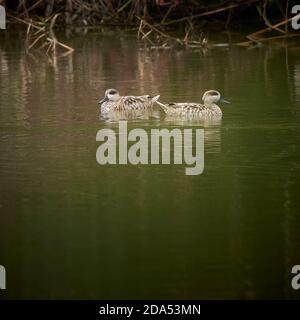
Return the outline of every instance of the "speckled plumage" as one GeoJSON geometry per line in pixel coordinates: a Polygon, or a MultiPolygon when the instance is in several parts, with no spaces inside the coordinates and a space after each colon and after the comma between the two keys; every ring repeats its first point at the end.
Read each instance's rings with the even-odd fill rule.
{"type": "Polygon", "coordinates": [[[220,108],[216,105],[215,104],[207,106],[203,105],[204,104],[190,103],[179,103],[163,104],[159,103],[159,104],[163,109],[167,115],[187,116],[194,115],[198,117],[200,116],[207,117],[222,117],[222,112],[220,108]]]}
{"type": "MultiPolygon", "coordinates": [[[[180,103],[173,103],[165,104],[157,102],[162,108],[167,115],[172,116],[187,117],[191,118],[194,117],[198,119],[201,118],[222,118],[222,111],[216,103],[221,100],[221,96],[219,92],[214,90],[209,90],[204,93],[203,98],[203,104],[199,103],[190,102],[180,103]]],[[[228,101],[224,100],[223,101],[228,103],[228,101]]]]}
{"type": "Polygon", "coordinates": [[[119,96],[118,92],[114,89],[108,89],[105,94],[105,98],[99,102],[101,111],[101,113],[107,113],[115,111],[130,111],[145,110],[151,108],[158,99],[160,95],[154,96],[147,95],[141,96],[119,96]]]}
{"type": "Polygon", "coordinates": [[[98,119],[103,120],[109,122],[116,122],[124,120],[150,120],[159,119],[159,111],[153,108],[147,108],[149,109],[141,110],[125,110],[117,111],[117,110],[104,113],[101,112],[98,119]]]}

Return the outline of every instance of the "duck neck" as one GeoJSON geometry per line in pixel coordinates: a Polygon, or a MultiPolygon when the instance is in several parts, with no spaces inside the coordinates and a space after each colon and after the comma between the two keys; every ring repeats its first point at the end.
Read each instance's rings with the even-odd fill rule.
{"type": "Polygon", "coordinates": [[[204,102],[204,106],[210,109],[213,109],[216,105],[214,103],[208,102],[204,102]]]}

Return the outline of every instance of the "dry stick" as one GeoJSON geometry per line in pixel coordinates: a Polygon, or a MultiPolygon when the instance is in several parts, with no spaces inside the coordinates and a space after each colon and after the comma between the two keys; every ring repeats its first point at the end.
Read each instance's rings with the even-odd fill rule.
{"type": "MultiPolygon", "coordinates": [[[[288,17],[288,14],[289,0],[287,0],[286,9],[285,15],[285,19],[289,18],[288,17]]],[[[285,33],[288,33],[288,24],[286,24],[285,27],[285,33]]]]}
{"type": "Polygon", "coordinates": [[[47,46],[48,42],[46,41],[38,48],[41,49],[42,49],[47,46]]]}
{"type": "Polygon", "coordinates": [[[25,10],[24,12],[19,15],[22,16],[23,16],[34,9],[35,8],[42,2],[44,1],[42,0],[40,0],[38,1],[32,5],[29,9],[25,9],[25,10]]]}
{"type": "Polygon", "coordinates": [[[41,30],[39,29],[42,27],[39,27],[32,23],[14,16],[8,13],[7,12],[7,16],[8,16],[14,19],[19,22],[23,23],[27,25],[29,25],[34,28],[37,29],[41,30]]]}
{"type": "Polygon", "coordinates": [[[181,44],[182,44],[182,40],[178,38],[171,36],[168,35],[158,29],[141,18],[140,17],[136,17],[141,20],[142,20],[145,25],[146,25],[151,29],[163,37],[174,40],[180,43],[181,44]]]}
{"type": "MultiPolygon", "coordinates": [[[[60,46],[66,49],[68,54],[74,51],[74,49],[73,48],[62,43],[57,40],[55,36],[53,30],[54,24],[56,19],[59,14],[57,14],[53,17],[55,17],[55,21],[54,18],[52,18],[50,26],[50,34],[51,32],[53,37],[53,34],[55,39],[56,39],[56,43],[55,44],[60,46]]],[[[43,27],[40,27],[31,22],[21,19],[10,14],[7,15],[19,22],[26,24],[28,27],[36,29],[40,32],[41,31],[45,31],[44,25],[43,27]]],[[[50,49],[50,48],[53,44],[53,39],[50,37],[46,37],[46,39],[50,44],[48,49],[47,52],[47,54],[50,49]]],[[[46,33],[42,34],[46,36],[46,33]]],[[[27,31],[28,33],[28,28],[27,31]]]]}
{"type": "Polygon", "coordinates": [[[140,17],[136,17],[141,20],[141,23],[139,29],[138,36],[138,38],[141,32],[143,36],[142,39],[146,39],[152,43],[153,45],[153,43],[148,37],[149,34],[154,31],[155,32],[159,35],[167,39],[175,41],[182,45],[184,44],[187,46],[196,45],[197,47],[202,46],[201,42],[195,41],[189,41],[188,38],[189,33],[192,27],[190,25],[190,29],[187,32],[183,40],[169,35],[163,32],[158,29],[141,18],[140,17]],[[145,34],[143,31],[143,26],[147,26],[150,30],[145,34]]]}
{"type": "Polygon", "coordinates": [[[230,5],[226,7],[221,7],[223,8],[216,9],[202,13],[187,17],[182,18],[175,20],[170,21],[163,24],[164,25],[168,25],[184,21],[190,19],[192,19],[210,15],[221,12],[238,7],[244,5],[249,4],[260,1],[261,0],[250,0],[250,1],[234,4],[230,5]]]}
{"type": "Polygon", "coordinates": [[[39,33],[45,31],[45,27],[43,26],[44,27],[39,27],[41,28],[32,34],[35,36],[39,34],[39,33]]]}
{"type": "Polygon", "coordinates": [[[148,41],[151,45],[155,45],[154,44],[150,39],[151,38],[146,37],[145,32],[144,34],[143,29],[140,30],[142,31],[140,31],[143,36],[142,39],[144,39],[148,41]]]}
{"type": "Polygon", "coordinates": [[[164,17],[163,18],[161,22],[161,25],[163,25],[166,19],[172,10],[175,6],[176,5],[171,5],[168,10],[164,17]]]}
{"type": "Polygon", "coordinates": [[[260,42],[258,43],[269,41],[282,39],[286,39],[294,37],[300,36],[300,33],[294,33],[292,34],[287,34],[279,36],[275,36],[266,38],[260,38],[259,41],[258,40],[254,41],[247,41],[238,43],[235,45],[246,46],[250,46],[254,42],[260,42]]]}
{"type": "Polygon", "coordinates": [[[269,41],[273,40],[282,39],[290,38],[300,36],[300,32],[299,34],[294,33],[292,34],[288,34],[279,36],[275,36],[267,38],[263,38],[258,41],[262,42],[269,41]]]}
{"type": "Polygon", "coordinates": [[[57,45],[61,46],[69,51],[70,53],[74,51],[74,49],[58,41],[56,37],[53,29],[55,24],[56,20],[60,14],[55,14],[53,18],[51,19],[50,28],[49,26],[50,39],[48,36],[47,39],[52,40],[53,44],[53,48],[52,51],[55,52],[56,46],[57,45]]]}
{"type": "Polygon", "coordinates": [[[26,38],[28,38],[32,24],[28,24],[27,30],[26,33],[26,38]]]}
{"type": "Polygon", "coordinates": [[[274,29],[279,32],[282,33],[286,33],[283,30],[277,27],[272,25],[269,21],[266,16],[266,12],[265,7],[263,12],[262,13],[260,9],[257,5],[256,7],[259,13],[263,19],[265,23],[269,28],[274,29]]]}
{"type": "Polygon", "coordinates": [[[49,28],[50,37],[55,41],[57,41],[55,34],[53,30],[56,20],[60,14],[58,13],[56,14],[55,14],[51,20],[49,28]]]}
{"type": "Polygon", "coordinates": [[[28,50],[29,50],[43,37],[45,37],[45,34],[42,34],[36,38],[32,43],[32,44],[28,46],[28,50]]]}
{"type": "Polygon", "coordinates": [[[48,54],[48,53],[53,45],[53,40],[49,38],[46,39],[50,42],[48,47],[46,51],[47,56],[48,54]]]}
{"type": "Polygon", "coordinates": [[[258,34],[261,34],[267,31],[269,31],[273,29],[277,28],[277,27],[287,23],[293,19],[293,16],[292,18],[286,19],[272,26],[270,26],[261,30],[258,31],[250,34],[248,36],[255,38],[258,34]]]}
{"type": "Polygon", "coordinates": [[[60,14],[55,14],[51,20],[50,22],[49,31],[50,37],[45,38],[50,42],[48,49],[46,50],[47,55],[51,47],[51,49],[54,55],[56,55],[56,46],[57,42],[58,42],[54,32],[53,29],[54,26],[57,18],[60,14]]]}
{"type": "Polygon", "coordinates": [[[22,6],[24,9],[24,14],[28,15],[27,14],[26,1],[27,0],[21,0],[19,3],[19,4],[17,9],[18,13],[22,6]]]}
{"type": "MultiPolygon", "coordinates": [[[[68,50],[69,53],[70,51],[70,53],[74,51],[74,48],[71,47],[66,45],[66,44],[60,42],[56,40],[56,44],[68,50]]],[[[53,39],[47,37],[47,41],[48,39],[49,41],[53,39]]]]}
{"type": "Polygon", "coordinates": [[[113,14],[106,18],[102,18],[103,21],[114,18],[116,16],[124,10],[133,0],[129,0],[118,9],[113,14]]]}
{"type": "Polygon", "coordinates": [[[124,10],[132,1],[133,0],[128,0],[125,4],[118,9],[111,17],[112,18],[114,17],[124,10]]]}
{"type": "Polygon", "coordinates": [[[192,29],[192,28],[190,25],[188,30],[187,30],[184,38],[183,41],[185,44],[186,45],[188,45],[189,42],[188,39],[189,34],[192,29]]]}
{"type": "MultiPolygon", "coordinates": [[[[26,40],[25,38],[26,47],[28,47],[29,39],[30,32],[31,28],[31,24],[28,24],[26,32],[26,40]]],[[[28,51],[27,49],[26,51],[28,51]]]]}
{"type": "Polygon", "coordinates": [[[144,40],[147,36],[148,38],[148,34],[149,36],[152,32],[152,30],[149,30],[145,35],[143,32],[143,37],[140,39],[144,40]]]}
{"type": "Polygon", "coordinates": [[[142,29],[143,24],[143,20],[141,18],[140,23],[137,35],[137,38],[138,40],[142,29]]]}
{"type": "Polygon", "coordinates": [[[226,31],[228,28],[228,24],[229,26],[231,16],[232,14],[232,10],[229,10],[229,11],[226,22],[225,27],[226,31]]]}

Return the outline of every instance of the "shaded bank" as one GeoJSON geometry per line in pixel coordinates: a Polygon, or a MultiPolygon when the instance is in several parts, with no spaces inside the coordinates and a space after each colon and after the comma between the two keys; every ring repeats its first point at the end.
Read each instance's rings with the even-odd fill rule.
{"type": "Polygon", "coordinates": [[[136,29],[137,36],[151,47],[167,49],[177,45],[188,47],[201,47],[212,46],[207,37],[208,32],[220,32],[227,29],[236,30],[245,34],[247,38],[235,44],[249,47],[260,45],[266,42],[293,38],[298,37],[300,33],[293,30],[291,24],[293,18],[292,9],[296,2],[279,0],[275,1],[259,0],[231,1],[218,0],[212,1],[204,0],[198,1],[190,0],[186,1],[178,0],[154,0],[150,1],[140,0],[121,0],[117,1],[105,0],[49,0],[45,1],[19,0],[8,1],[0,0],[0,4],[5,5],[8,13],[8,29],[11,22],[17,22],[27,26],[26,41],[27,51],[33,48],[44,48],[46,53],[56,54],[58,47],[63,55],[71,53],[74,49],[68,45],[61,42],[56,38],[54,29],[60,26],[64,26],[71,31],[75,27],[105,26],[111,28],[115,26],[136,29]]]}
{"type": "Polygon", "coordinates": [[[61,24],[70,25],[92,25],[102,23],[109,23],[121,25],[135,25],[139,23],[138,16],[152,23],[156,23],[162,26],[194,25],[203,26],[211,23],[215,26],[224,27],[236,27],[241,25],[246,27],[249,22],[260,24],[273,19],[279,19],[286,18],[290,15],[292,6],[296,4],[296,1],[289,1],[279,0],[275,1],[261,0],[247,0],[239,1],[217,0],[212,1],[206,0],[197,1],[193,0],[152,0],[148,1],[144,0],[50,0],[43,1],[22,0],[0,0],[0,4],[4,4],[13,15],[23,19],[28,18],[36,19],[37,17],[46,19],[56,14],[61,14],[58,20],[61,24]]]}

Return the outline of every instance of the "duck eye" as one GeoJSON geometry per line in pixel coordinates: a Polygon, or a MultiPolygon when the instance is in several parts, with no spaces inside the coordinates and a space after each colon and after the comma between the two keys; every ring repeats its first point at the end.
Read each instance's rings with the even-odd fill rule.
{"type": "Polygon", "coordinates": [[[113,95],[117,93],[115,90],[112,90],[108,92],[110,93],[108,94],[113,95]]]}

